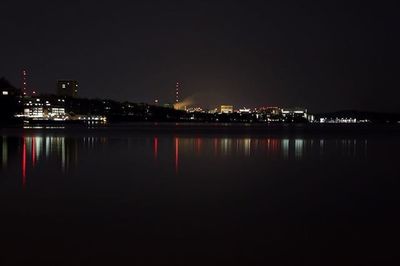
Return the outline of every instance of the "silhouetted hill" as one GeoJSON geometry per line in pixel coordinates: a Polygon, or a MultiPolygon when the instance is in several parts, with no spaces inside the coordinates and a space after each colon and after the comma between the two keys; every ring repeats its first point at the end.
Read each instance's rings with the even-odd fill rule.
{"type": "Polygon", "coordinates": [[[10,90],[15,90],[16,92],[16,89],[8,80],[1,76],[0,81],[0,90],[7,90],[9,93],[5,94],[0,93],[0,126],[15,122],[14,114],[21,110],[19,108],[18,99],[15,93],[14,92],[10,93],[10,90]]]}
{"type": "Polygon", "coordinates": [[[0,79],[0,89],[16,89],[16,87],[11,84],[6,78],[2,77],[0,79]]]}

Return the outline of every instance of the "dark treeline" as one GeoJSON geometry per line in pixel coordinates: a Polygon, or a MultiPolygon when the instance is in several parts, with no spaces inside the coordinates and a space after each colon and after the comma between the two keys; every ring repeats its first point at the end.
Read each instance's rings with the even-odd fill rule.
{"type": "Polygon", "coordinates": [[[145,103],[119,102],[111,100],[91,99],[65,98],[65,104],[67,112],[72,115],[82,114],[91,115],[99,115],[106,116],[109,122],[142,122],[146,121],[153,122],[203,122],[240,123],[251,123],[260,122],[260,117],[257,117],[255,113],[238,114],[240,113],[225,114],[200,112],[190,113],[183,110],[179,110],[169,107],[150,105],[145,103]]]}
{"type": "Polygon", "coordinates": [[[13,117],[17,112],[21,111],[20,94],[18,89],[11,84],[8,80],[1,76],[0,81],[0,124],[11,124],[19,122],[13,117]],[[5,90],[8,93],[5,96],[5,90]]]}

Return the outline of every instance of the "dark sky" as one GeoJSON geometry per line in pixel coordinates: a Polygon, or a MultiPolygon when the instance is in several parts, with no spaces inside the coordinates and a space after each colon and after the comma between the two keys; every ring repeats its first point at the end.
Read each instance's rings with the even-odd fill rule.
{"type": "Polygon", "coordinates": [[[172,102],[174,95],[174,82],[179,79],[183,84],[183,95],[192,98],[197,104],[208,107],[223,103],[231,103],[237,106],[304,106],[315,112],[348,109],[400,111],[400,90],[397,76],[399,72],[399,29],[398,12],[394,5],[384,1],[369,2],[363,1],[217,1],[200,0],[130,1],[16,1],[2,0],[0,11],[0,76],[4,76],[16,85],[20,85],[20,69],[27,68],[30,75],[30,85],[42,92],[54,92],[56,79],[77,79],[80,83],[80,96],[106,98],[139,102],[152,102],[157,97],[162,102],[172,102]]]}

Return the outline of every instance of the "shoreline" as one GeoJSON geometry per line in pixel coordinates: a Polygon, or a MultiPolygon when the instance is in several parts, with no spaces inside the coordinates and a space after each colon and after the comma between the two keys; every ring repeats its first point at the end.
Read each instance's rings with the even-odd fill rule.
{"type": "Polygon", "coordinates": [[[63,124],[55,125],[40,125],[10,126],[0,128],[0,135],[5,136],[53,135],[77,136],[112,137],[127,137],[141,135],[155,136],[160,135],[183,136],[197,136],[208,137],[206,136],[228,137],[232,136],[243,137],[261,137],[294,138],[299,137],[310,138],[314,137],[323,138],[336,138],[340,137],[347,138],[383,137],[400,138],[400,124],[292,124],[248,124],[226,123],[173,123],[135,122],[133,123],[119,123],[100,125],[87,125],[79,124],[67,125],[63,124]]]}

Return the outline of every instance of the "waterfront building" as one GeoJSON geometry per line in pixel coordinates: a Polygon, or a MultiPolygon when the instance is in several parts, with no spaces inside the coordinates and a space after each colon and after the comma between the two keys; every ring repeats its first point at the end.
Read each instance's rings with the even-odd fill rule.
{"type": "Polygon", "coordinates": [[[28,97],[24,98],[23,107],[23,114],[16,116],[21,116],[28,119],[41,120],[64,120],[68,118],[65,111],[65,100],[59,97],[49,96],[36,96],[34,97],[28,97]]]}

